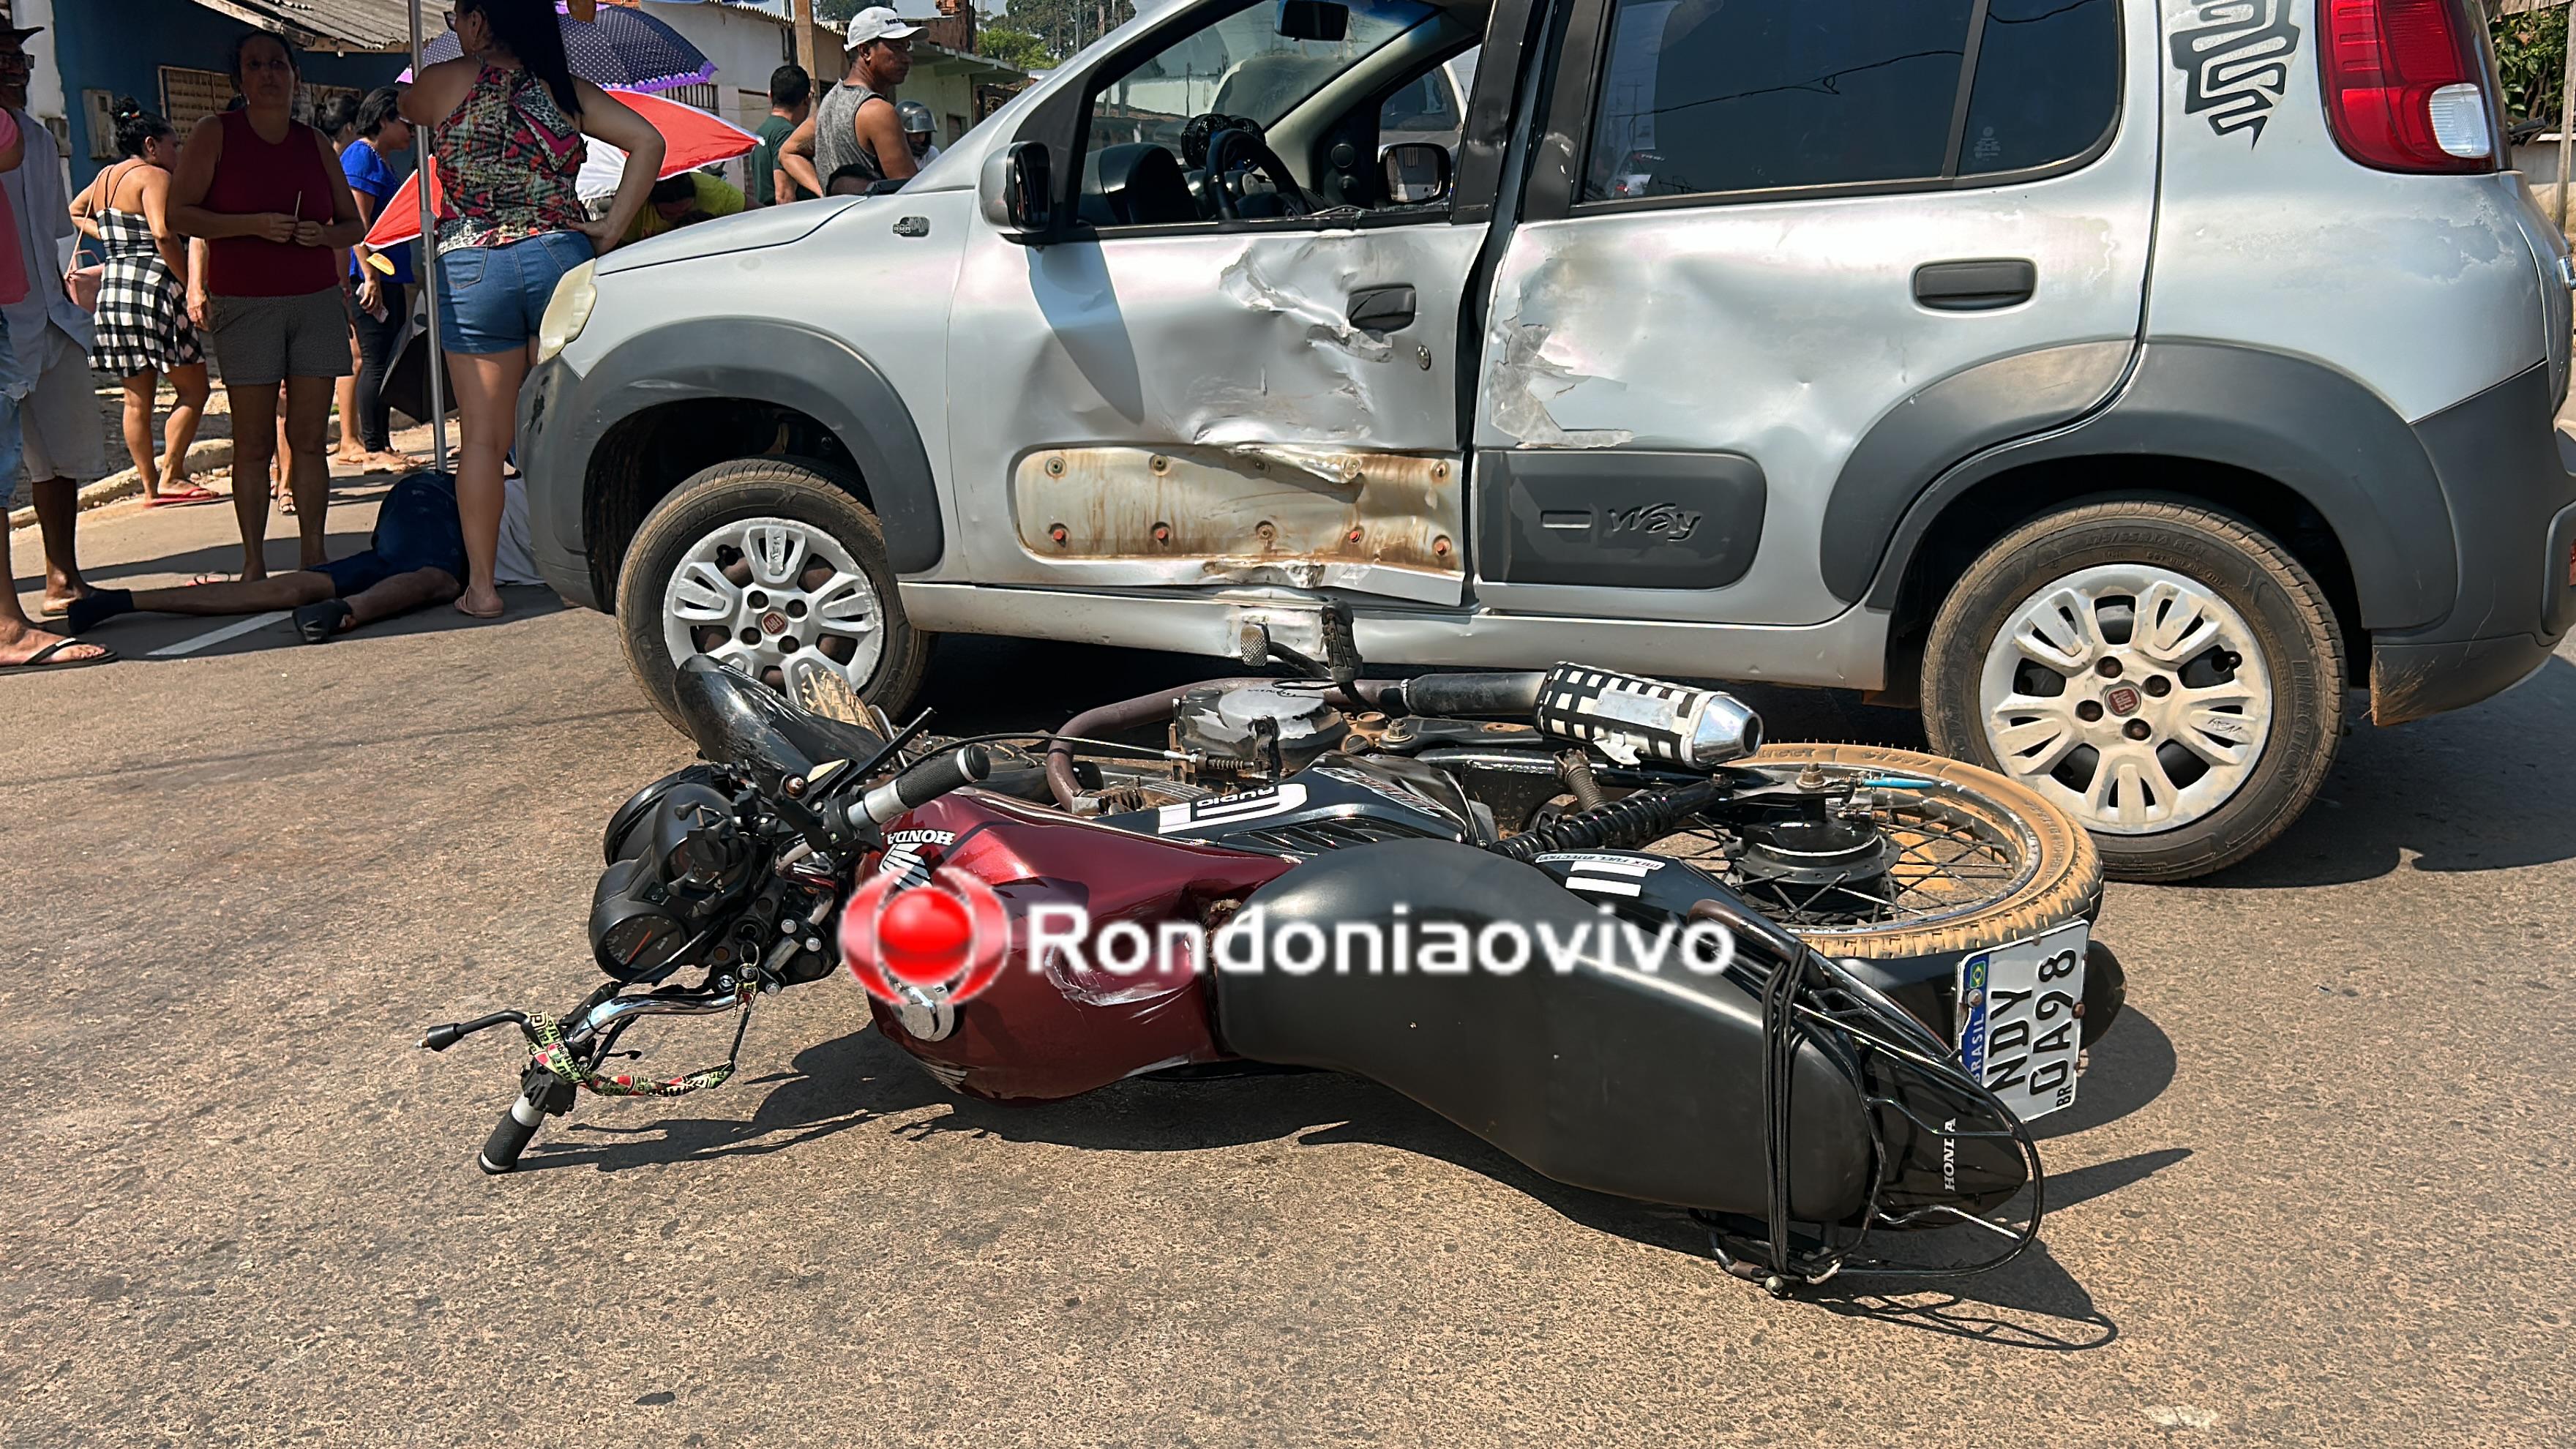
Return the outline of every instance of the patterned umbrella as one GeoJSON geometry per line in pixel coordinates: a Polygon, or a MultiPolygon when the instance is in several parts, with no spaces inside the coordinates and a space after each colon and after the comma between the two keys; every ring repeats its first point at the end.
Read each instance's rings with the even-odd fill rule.
{"type": "MultiPolygon", "coordinates": [[[[711,81],[717,68],[692,44],[664,22],[629,6],[599,6],[594,23],[574,19],[558,4],[558,19],[571,72],[600,86],[637,90],[663,90],[711,81]]],[[[420,54],[423,65],[460,58],[463,48],[452,29],[427,43],[420,54]]]]}

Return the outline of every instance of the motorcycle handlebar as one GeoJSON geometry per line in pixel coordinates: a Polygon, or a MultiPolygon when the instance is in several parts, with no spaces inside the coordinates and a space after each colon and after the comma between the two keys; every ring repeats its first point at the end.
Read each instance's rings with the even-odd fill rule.
{"type": "Polygon", "coordinates": [[[969,744],[926,761],[868,792],[852,811],[882,827],[910,811],[955,790],[987,780],[992,769],[990,752],[980,745],[969,744]]]}
{"type": "Polygon", "coordinates": [[[542,1123],[544,1113],[523,1093],[503,1116],[478,1155],[477,1165],[485,1174],[498,1175],[513,1171],[542,1123]]]}

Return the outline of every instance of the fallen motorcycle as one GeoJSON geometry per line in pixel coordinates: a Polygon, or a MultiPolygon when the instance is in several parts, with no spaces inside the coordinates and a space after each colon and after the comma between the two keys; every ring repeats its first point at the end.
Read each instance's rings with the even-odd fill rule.
{"type": "Polygon", "coordinates": [[[2029,1121],[2072,1102],[2083,1051],[2119,1009],[2119,965],[2088,933],[2101,882],[2087,837],[2042,801],[1990,773],[1925,756],[1855,746],[1762,746],[1760,720],[1733,697],[1589,668],[1366,681],[1346,645],[1309,680],[1224,680],[1092,711],[1044,739],[1042,757],[993,740],[950,741],[818,715],[703,659],[681,670],[678,701],[705,761],[651,784],[611,817],[591,921],[593,954],[610,979],[565,1017],[508,1011],[431,1030],[429,1049],[508,1023],[530,1043],[519,1096],[478,1157],[487,1173],[512,1171],[545,1117],[569,1111],[578,1094],[674,1096],[720,1084],[734,1063],[654,1080],[609,1070],[621,1037],[642,1015],[736,1013],[735,1054],[757,997],[850,968],[886,1036],[957,1092],[999,1100],[1057,1100],[1130,1076],[1241,1061],[1357,1072],[1415,1098],[1552,1179],[1699,1212],[1728,1270],[1779,1291],[1848,1270],[1930,1277],[1995,1267],[2034,1239],[2045,1204],[2029,1121]],[[1863,1253],[1874,1233],[1954,1224],[1980,1228],[2001,1246],[1981,1257],[1907,1263],[1863,1253]],[[959,943],[933,970],[908,969],[888,924],[902,913],[959,943]],[[1166,742],[1141,748],[1091,734],[1160,722],[1166,742]],[[1322,964],[1347,941],[1369,951],[1322,964]]]}

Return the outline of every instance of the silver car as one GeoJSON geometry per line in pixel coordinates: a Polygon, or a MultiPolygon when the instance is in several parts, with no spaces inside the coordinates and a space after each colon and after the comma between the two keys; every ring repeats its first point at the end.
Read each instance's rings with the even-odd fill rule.
{"type": "Polygon", "coordinates": [[[829,673],[900,710],[938,632],[979,632],[1257,657],[1265,637],[1313,654],[1321,601],[1346,600],[1373,663],[1519,667],[1577,658],[1651,674],[1851,687],[1920,705],[1936,747],[2029,782],[2092,828],[2114,875],[2182,879],[2238,861],[2281,832],[2319,790],[2359,687],[2380,725],[2472,704],[2539,670],[2576,610],[2576,492],[2551,424],[2568,384],[2570,258],[2501,152],[2495,68],[2465,0],[1467,0],[1166,0],[1018,96],[894,195],[771,208],[616,251],[564,281],[520,407],[540,564],[567,597],[618,612],[638,677],[666,708],[676,662],[706,652],[791,689],[829,673]],[[1422,121],[1432,76],[1461,108],[1453,137],[1422,121]]]}

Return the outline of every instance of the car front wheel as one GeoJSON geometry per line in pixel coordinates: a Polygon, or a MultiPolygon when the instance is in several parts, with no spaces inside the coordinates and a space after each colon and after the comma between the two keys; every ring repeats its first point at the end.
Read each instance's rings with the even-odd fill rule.
{"type": "Polygon", "coordinates": [[[798,459],[756,458],[721,464],[695,474],[653,508],[629,544],[618,583],[617,612],[629,665],[657,708],[678,727],[672,688],[680,663],[701,654],[741,671],[796,699],[832,698],[845,687],[889,714],[904,711],[919,688],[931,641],[905,619],[875,515],[819,465],[798,459]]]}
{"type": "Polygon", "coordinates": [[[2312,802],[2330,768],[2343,726],[2345,655],[2330,605],[2309,572],[2269,538],[2232,516],[2184,502],[2139,499],[2081,505],[2032,522],[1995,544],[1971,566],[1938,613],[1926,650],[1921,684],[1928,735],[1936,750],[1994,769],[2036,790],[2091,831],[2110,877],[2140,881],[2188,880],[2242,860],[2275,838],[2312,802]]]}

